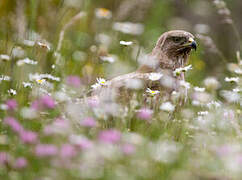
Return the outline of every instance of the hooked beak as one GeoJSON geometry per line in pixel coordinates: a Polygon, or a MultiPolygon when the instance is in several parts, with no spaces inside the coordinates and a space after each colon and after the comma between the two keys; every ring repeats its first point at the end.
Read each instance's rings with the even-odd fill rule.
{"type": "Polygon", "coordinates": [[[190,47],[196,51],[197,48],[197,44],[195,40],[194,39],[190,37],[188,41],[189,42],[183,45],[186,47],[190,47]]]}

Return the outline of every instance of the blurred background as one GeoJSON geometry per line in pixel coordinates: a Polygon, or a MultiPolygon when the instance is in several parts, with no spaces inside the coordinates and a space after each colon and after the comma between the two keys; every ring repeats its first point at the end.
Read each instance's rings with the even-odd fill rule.
{"type": "MultiPolygon", "coordinates": [[[[157,39],[163,32],[174,29],[181,29],[186,30],[196,35],[199,47],[197,52],[193,52],[190,61],[194,68],[187,76],[188,80],[197,86],[205,76],[211,76],[215,75],[219,78],[222,78],[226,66],[225,62],[236,62],[236,53],[239,49],[240,39],[240,33],[242,29],[241,13],[242,3],[240,0],[226,0],[227,5],[220,1],[216,0],[115,0],[107,0],[103,1],[91,0],[47,0],[43,1],[37,0],[1,0],[0,5],[0,54],[8,54],[19,53],[19,48],[24,49],[26,54],[39,62],[38,70],[44,73],[49,73],[53,70],[50,66],[55,63],[54,53],[59,39],[59,35],[65,24],[69,23],[71,18],[81,11],[85,11],[87,15],[71,25],[65,32],[64,39],[60,50],[60,54],[66,68],[55,72],[62,75],[73,74],[82,77],[84,82],[88,84],[92,82],[98,76],[103,76],[108,78],[134,70],[138,66],[137,59],[137,54],[148,53],[152,50],[157,39]],[[51,50],[43,54],[41,49],[28,49],[28,40],[44,42],[50,45],[51,50]],[[119,41],[133,41],[132,46],[120,46],[119,41]],[[124,25],[128,27],[130,31],[124,31],[124,25]],[[40,51],[36,56],[36,51],[40,51]]],[[[12,65],[10,64],[1,64],[0,70],[3,72],[10,71],[7,67],[12,65]]],[[[18,73],[19,70],[12,67],[13,73],[18,73]]],[[[17,75],[18,79],[23,78],[21,73],[17,75]]],[[[29,71],[24,69],[20,71],[29,71]]]]}

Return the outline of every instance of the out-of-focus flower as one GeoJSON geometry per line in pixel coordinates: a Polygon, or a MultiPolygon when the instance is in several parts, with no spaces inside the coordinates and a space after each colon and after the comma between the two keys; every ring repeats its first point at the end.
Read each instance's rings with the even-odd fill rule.
{"type": "Polygon", "coordinates": [[[15,58],[23,58],[25,56],[25,52],[21,47],[17,46],[13,48],[12,51],[12,56],[15,58]]]}
{"type": "Polygon", "coordinates": [[[21,132],[20,135],[20,139],[25,143],[27,143],[32,144],[37,142],[38,138],[36,133],[32,131],[25,131],[25,130],[21,132]]]}
{"type": "Polygon", "coordinates": [[[106,34],[102,33],[101,33],[99,34],[95,37],[95,39],[96,41],[106,46],[107,47],[111,44],[112,40],[110,36],[106,34]]]}
{"type": "Polygon", "coordinates": [[[70,158],[74,157],[77,153],[77,152],[73,145],[67,144],[63,144],[65,145],[62,145],[60,150],[60,154],[62,158],[70,158]]]}
{"type": "Polygon", "coordinates": [[[0,84],[2,80],[3,81],[10,81],[11,79],[11,77],[4,75],[0,75],[0,84]]]}
{"type": "Polygon", "coordinates": [[[237,83],[239,82],[239,77],[229,77],[231,78],[227,77],[225,79],[226,82],[237,83]]]}
{"type": "Polygon", "coordinates": [[[44,133],[45,135],[58,134],[68,133],[71,128],[71,127],[68,120],[60,118],[56,118],[55,121],[47,126],[45,126],[44,131],[44,133]]]}
{"type": "Polygon", "coordinates": [[[85,127],[96,127],[97,125],[97,124],[94,118],[90,117],[86,117],[88,118],[84,118],[81,122],[81,125],[85,127]]]}
{"type": "Polygon", "coordinates": [[[22,82],[22,83],[25,88],[29,88],[27,87],[32,88],[33,86],[31,83],[27,82],[22,82]]]}
{"type": "Polygon", "coordinates": [[[199,111],[197,114],[201,116],[203,116],[208,115],[208,111],[199,111]]]}
{"type": "Polygon", "coordinates": [[[117,57],[113,56],[100,56],[100,58],[102,61],[112,63],[116,61],[117,57]]]}
{"type": "Polygon", "coordinates": [[[77,88],[80,87],[81,83],[80,78],[77,76],[69,76],[66,78],[66,82],[67,84],[77,88]]]}
{"type": "Polygon", "coordinates": [[[92,141],[91,141],[85,137],[76,135],[71,135],[69,139],[70,139],[70,142],[81,149],[86,150],[91,148],[92,146],[93,148],[93,144],[92,141]]]}
{"type": "Polygon", "coordinates": [[[179,81],[180,86],[185,87],[183,88],[189,89],[190,87],[190,83],[187,82],[182,80],[183,81],[179,81]]]}
{"type": "Polygon", "coordinates": [[[158,90],[152,90],[149,88],[147,88],[146,92],[153,96],[159,94],[161,92],[158,90]]]}
{"type": "Polygon", "coordinates": [[[204,92],[205,90],[205,88],[197,87],[198,86],[194,87],[194,90],[198,92],[204,92]]]}
{"type": "Polygon", "coordinates": [[[139,35],[143,33],[144,29],[144,28],[143,24],[138,23],[124,22],[115,22],[113,25],[113,29],[117,31],[119,31],[126,34],[139,35]]]}
{"type": "Polygon", "coordinates": [[[123,145],[122,146],[122,150],[124,154],[129,155],[135,153],[136,149],[134,145],[130,144],[125,144],[123,145]]]}
{"type": "Polygon", "coordinates": [[[7,61],[11,60],[10,59],[10,56],[3,54],[0,55],[0,60],[7,61]]]}
{"type": "Polygon", "coordinates": [[[163,75],[164,74],[158,73],[150,73],[149,75],[149,79],[152,81],[156,81],[160,80],[163,75]]]}
{"type": "Polygon", "coordinates": [[[134,78],[136,79],[126,79],[125,82],[125,87],[129,89],[132,89],[137,90],[142,88],[143,87],[143,83],[142,80],[138,79],[134,78]]]}
{"type": "Polygon", "coordinates": [[[4,152],[0,152],[0,165],[4,165],[9,163],[9,161],[10,157],[8,153],[4,152]]]}
{"type": "Polygon", "coordinates": [[[17,133],[21,134],[24,130],[24,128],[22,126],[15,118],[11,117],[7,117],[4,119],[4,123],[11,127],[12,130],[17,133]]]}
{"type": "Polygon", "coordinates": [[[109,19],[112,17],[112,12],[109,10],[105,8],[99,8],[95,10],[95,13],[96,17],[100,18],[109,19]]]}
{"type": "Polygon", "coordinates": [[[221,103],[216,101],[212,101],[208,103],[207,104],[208,109],[209,108],[214,108],[212,107],[217,108],[221,107],[221,103]]]}
{"type": "Polygon", "coordinates": [[[6,101],[7,108],[10,110],[15,110],[16,109],[18,105],[16,100],[14,99],[10,99],[6,101]]]}
{"type": "Polygon", "coordinates": [[[145,108],[141,108],[143,109],[138,110],[137,117],[144,120],[150,120],[152,118],[153,112],[151,109],[145,108]]]}
{"type": "Polygon", "coordinates": [[[170,102],[165,102],[161,104],[160,108],[161,110],[169,112],[173,112],[175,110],[175,106],[170,102]]]}
{"type": "Polygon", "coordinates": [[[52,97],[48,95],[45,95],[40,98],[40,102],[44,107],[52,109],[55,107],[55,102],[52,98],[52,97]]]}
{"type": "Polygon", "coordinates": [[[29,77],[30,81],[35,81],[43,79],[47,79],[59,82],[60,80],[60,78],[58,77],[53,76],[50,74],[37,74],[39,73],[31,74],[30,72],[29,77]]]}
{"type": "Polygon", "coordinates": [[[25,40],[22,41],[22,44],[26,46],[33,47],[35,45],[35,41],[25,39],[25,40]]]}
{"type": "Polygon", "coordinates": [[[92,108],[94,108],[98,107],[100,103],[99,100],[100,99],[94,98],[88,98],[87,101],[88,106],[92,108]]]}
{"type": "Polygon", "coordinates": [[[193,100],[197,101],[204,104],[209,102],[210,100],[211,102],[212,96],[211,98],[211,94],[204,92],[194,92],[192,95],[193,100]]]}
{"type": "Polygon", "coordinates": [[[186,72],[191,69],[192,69],[192,65],[189,65],[187,66],[175,69],[175,71],[173,71],[174,76],[179,76],[182,72],[186,72]]]}
{"type": "Polygon", "coordinates": [[[120,41],[120,44],[125,46],[129,46],[133,44],[133,42],[131,41],[122,41],[124,40],[120,41]]]}
{"type": "Polygon", "coordinates": [[[236,92],[224,90],[223,89],[220,93],[222,97],[224,97],[227,101],[231,103],[236,102],[238,102],[240,99],[240,95],[236,92]]]}
{"type": "Polygon", "coordinates": [[[119,142],[121,138],[121,134],[118,130],[110,129],[109,130],[105,130],[100,132],[98,137],[101,142],[107,143],[111,143],[111,144],[119,142]]]}
{"type": "Polygon", "coordinates": [[[38,144],[35,148],[35,152],[36,156],[40,157],[53,156],[57,154],[58,152],[58,151],[57,147],[51,144],[38,144]]]}
{"type": "Polygon", "coordinates": [[[21,157],[20,157],[16,159],[13,166],[15,167],[13,168],[20,169],[25,168],[28,164],[27,160],[25,159],[27,158],[21,157]]]}
{"type": "Polygon", "coordinates": [[[205,79],[204,82],[205,87],[210,90],[215,90],[219,88],[220,87],[220,83],[218,81],[215,77],[209,77],[205,79]]]}
{"type": "Polygon", "coordinates": [[[8,92],[10,95],[16,95],[17,93],[17,91],[13,89],[9,89],[8,92]]]}
{"type": "Polygon", "coordinates": [[[23,64],[36,65],[39,63],[36,61],[32,60],[27,57],[27,58],[22,59],[17,61],[17,65],[20,66],[25,65],[23,64]]]}
{"type": "Polygon", "coordinates": [[[234,71],[234,72],[240,75],[242,75],[242,69],[239,68],[234,71]]]}
{"type": "Polygon", "coordinates": [[[51,49],[50,44],[46,42],[45,43],[43,42],[37,42],[37,45],[42,48],[47,49],[49,52],[51,49]]]}

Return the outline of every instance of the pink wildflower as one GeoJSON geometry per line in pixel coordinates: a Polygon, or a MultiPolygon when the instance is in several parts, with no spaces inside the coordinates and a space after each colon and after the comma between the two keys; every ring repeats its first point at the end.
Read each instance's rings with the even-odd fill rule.
{"type": "Polygon", "coordinates": [[[45,95],[41,97],[40,100],[41,103],[44,107],[52,109],[55,107],[55,102],[52,98],[52,97],[48,95],[45,95]]]}
{"type": "Polygon", "coordinates": [[[69,76],[66,78],[66,82],[67,84],[77,88],[80,87],[81,83],[80,78],[77,76],[69,76]]]}
{"type": "Polygon", "coordinates": [[[139,110],[137,116],[139,118],[144,120],[148,120],[152,118],[153,111],[147,108],[143,108],[139,110]]]}
{"type": "Polygon", "coordinates": [[[83,119],[81,123],[82,126],[87,127],[96,127],[97,124],[94,118],[90,117],[86,117],[88,118],[83,119]]]}
{"type": "Polygon", "coordinates": [[[99,106],[99,100],[95,98],[89,98],[87,101],[88,106],[92,108],[95,108],[99,106]]]}
{"type": "Polygon", "coordinates": [[[14,99],[10,99],[6,101],[7,108],[10,110],[15,110],[16,109],[18,105],[16,100],[14,99]]]}
{"type": "Polygon", "coordinates": [[[4,123],[11,127],[11,128],[14,132],[19,133],[23,132],[24,130],[22,126],[15,118],[11,117],[7,117],[4,119],[4,123]]]}
{"type": "Polygon", "coordinates": [[[17,169],[21,169],[26,167],[27,165],[27,161],[24,157],[21,157],[17,158],[14,164],[14,167],[17,169]]]}
{"type": "Polygon", "coordinates": [[[38,144],[35,148],[35,153],[38,157],[53,156],[57,154],[58,150],[56,146],[49,144],[38,144]]]}
{"type": "Polygon", "coordinates": [[[5,152],[0,152],[0,165],[3,165],[9,163],[9,155],[5,152]]]}
{"type": "Polygon", "coordinates": [[[109,130],[105,130],[101,132],[100,132],[99,136],[99,140],[106,143],[118,143],[116,142],[120,141],[121,137],[121,133],[120,132],[116,130],[111,129],[109,130]]]}
{"type": "Polygon", "coordinates": [[[125,144],[122,146],[122,150],[124,154],[129,155],[134,153],[135,152],[135,148],[134,145],[130,144],[125,144]]]}
{"type": "Polygon", "coordinates": [[[35,132],[29,131],[24,131],[20,133],[20,137],[23,142],[26,143],[30,143],[31,144],[36,143],[37,139],[37,134],[35,132]]]}
{"type": "Polygon", "coordinates": [[[62,158],[70,158],[76,155],[77,152],[76,151],[74,147],[75,146],[73,146],[69,144],[66,144],[62,145],[60,152],[62,158]]]}

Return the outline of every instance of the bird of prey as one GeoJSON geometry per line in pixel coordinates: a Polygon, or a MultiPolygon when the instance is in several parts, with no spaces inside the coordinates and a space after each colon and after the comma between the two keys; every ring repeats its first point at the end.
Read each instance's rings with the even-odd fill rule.
{"type": "Polygon", "coordinates": [[[141,81],[143,88],[148,88],[154,90],[160,90],[171,93],[173,91],[178,89],[178,81],[184,80],[184,74],[183,72],[176,76],[174,76],[174,71],[178,68],[182,68],[188,63],[188,58],[192,49],[196,50],[197,46],[194,36],[190,33],[182,30],[174,30],[163,33],[159,38],[153,50],[142,63],[140,67],[134,72],[116,77],[104,83],[104,85],[97,88],[93,90],[92,97],[98,98],[103,97],[108,97],[109,100],[115,96],[117,100],[122,98],[118,98],[123,92],[133,91],[129,89],[135,89],[138,85],[137,81],[141,81]],[[149,77],[155,73],[160,73],[163,77],[154,81],[149,77]]]}

